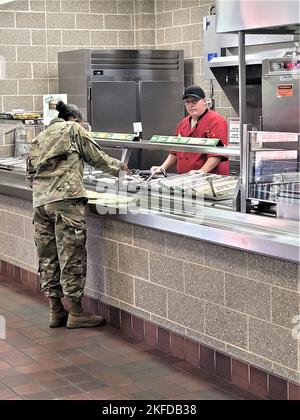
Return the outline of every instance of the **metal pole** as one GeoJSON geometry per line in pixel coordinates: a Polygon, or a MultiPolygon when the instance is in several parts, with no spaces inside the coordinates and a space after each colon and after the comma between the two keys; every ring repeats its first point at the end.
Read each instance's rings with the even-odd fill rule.
{"type": "Polygon", "coordinates": [[[243,160],[242,173],[242,180],[241,187],[242,185],[241,196],[241,212],[246,213],[250,211],[249,207],[250,203],[248,199],[249,193],[249,179],[248,181],[250,167],[249,169],[250,146],[250,135],[249,131],[251,130],[251,125],[243,124],[243,139],[244,143],[243,148],[243,152],[241,155],[241,159],[243,160]]]}
{"type": "Polygon", "coordinates": [[[245,131],[243,126],[247,123],[246,108],[246,74],[245,51],[245,35],[244,31],[239,31],[238,34],[239,65],[239,111],[240,123],[239,132],[240,136],[241,158],[240,162],[241,168],[241,212],[246,213],[247,211],[246,195],[247,183],[247,171],[249,154],[248,149],[248,139],[245,131]]]}
{"type": "MultiPolygon", "coordinates": [[[[242,139],[243,129],[243,125],[247,123],[246,118],[246,74],[245,51],[245,33],[242,31],[238,31],[238,42],[239,64],[239,106],[240,128],[240,139],[242,139]]],[[[241,145],[242,147],[242,142],[241,145]]]]}

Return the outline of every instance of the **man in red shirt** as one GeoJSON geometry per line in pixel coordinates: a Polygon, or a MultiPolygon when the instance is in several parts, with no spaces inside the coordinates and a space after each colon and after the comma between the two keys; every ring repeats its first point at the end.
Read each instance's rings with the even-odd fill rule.
{"type": "MultiPolygon", "coordinates": [[[[227,121],[221,115],[214,111],[208,109],[205,97],[205,93],[201,87],[194,85],[186,87],[182,100],[183,99],[188,115],[178,124],[175,136],[205,138],[216,138],[220,139],[218,146],[226,146],[228,143],[228,130],[227,121]]],[[[198,173],[213,173],[223,175],[229,175],[229,162],[227,157],[219,155],[184,152],[170,152],[167,158],[161,166],[152,166],[151,171],[161,172],[163,170],[168,171],[173,165],[177,164],[177,172],[180,174],[189,172],[198,173]]]]}

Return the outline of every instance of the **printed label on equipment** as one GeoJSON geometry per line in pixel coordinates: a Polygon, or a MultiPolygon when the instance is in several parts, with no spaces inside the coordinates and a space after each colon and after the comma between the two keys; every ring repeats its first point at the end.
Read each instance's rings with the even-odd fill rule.
{"type": "Polygon", "coordinates": [[[293,96],[293,85],[291,84],[283,84],[281,85],[277,85],[277,97],[289,97],[293,96]]]}
{"type": "Polygon", "coordinates": [[[291,75],[282,75],[284,76],[280,76],[280,81],[283,82],[291,82],[293,80],[293,76],[291,75]]]}

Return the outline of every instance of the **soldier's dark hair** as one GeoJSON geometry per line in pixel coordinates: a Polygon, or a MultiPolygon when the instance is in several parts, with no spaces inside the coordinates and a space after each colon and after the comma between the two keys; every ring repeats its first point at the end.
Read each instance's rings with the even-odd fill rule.
{"type": "Polygon", "coordinates": [[[62,118],[66,121],[68,121],[70,117],[71,117],[75,118],[78,122],[82,122],[83,120],[83,115],[82,113],[76,105],[72,104],[66,104],[62,101],[61,100],[57,102],[56,109],[59,113],[57,118],[62,118]]]}

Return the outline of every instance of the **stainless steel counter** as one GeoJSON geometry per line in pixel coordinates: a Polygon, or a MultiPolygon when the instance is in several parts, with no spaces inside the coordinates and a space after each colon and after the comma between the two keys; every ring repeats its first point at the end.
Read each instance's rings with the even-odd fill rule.
{"type": "MultiPolygon", "coordinates": [[[[195,216],[183,216],[152,211],[140,208],[125,214],[108,215],[104,217],[116,218],[121,221],[173,233],[230,247],[255,253],[299,263],[299,222],[255,215],[238,213],[207,206],[203,210],[203,214],[195,216]]],[[[26,185],[24,173],[16,171],[0,170],[0,193],[29,200],[33,199],[31,191],[26,185]]],[[[91,213],[97,214],[96,204],[90,204],[91,213]]]]}

